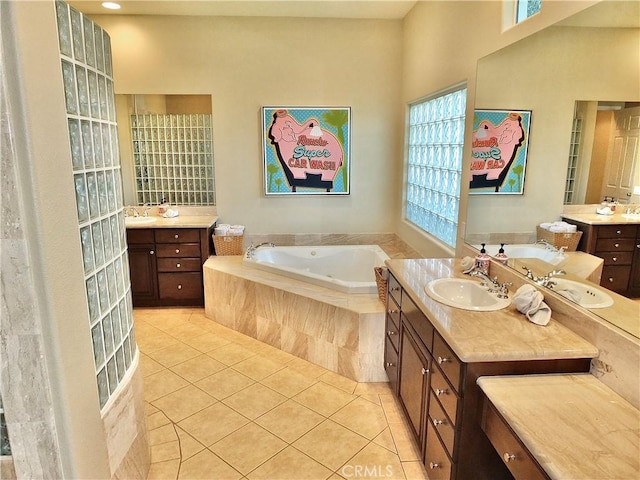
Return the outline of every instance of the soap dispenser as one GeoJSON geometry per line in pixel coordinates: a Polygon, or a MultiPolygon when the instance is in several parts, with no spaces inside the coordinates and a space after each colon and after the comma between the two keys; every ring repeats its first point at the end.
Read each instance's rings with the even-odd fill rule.
{"type": "Polygon", "coordinates": [[[163,196],[159,205],[158,209],[158,213],[161,215],[165,214],[166,213],[168,208],[168,204],[165,197],[163,196]]]}
{"type": "Polygon", "coordinates": [[[477,268],[482,270],[488,275],[489,273],[491,258],[486,252],[485,246],[486,244],[482,242],[481,247],[480,254],[476,256],[475,262],[477,268]]]}
{"type": "Polygon", "coordinates": [[[498,252],[495,256],[494,258],[501,263],[505,265],[507,265],[508,261],[508,257],[504,250],[504,243],[500,243],[500,248],[498,252]]]}

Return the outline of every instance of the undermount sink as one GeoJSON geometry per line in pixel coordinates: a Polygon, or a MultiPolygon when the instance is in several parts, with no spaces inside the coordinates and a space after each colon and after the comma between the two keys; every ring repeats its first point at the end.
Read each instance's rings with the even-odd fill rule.
{"type": "Polygon", "coordinates": [[[582,307],[587,308],[605,308],[611,306],[614,302],[611,296],[606,293],[602,290],[592,285],[562,278],[552,278],[556,285],[551,285],[551,289],[575,302],[582,307]],[[566,295],[560,292],[563,290],[570,290],[578,296],[578,299],[574,299],[572,295],[566,295]]]}
{"type": "Polygon", "coordinates": [[[430,282],[425,286],[425,290],[428,295],[435,300],[446,305],[460,309],[476,311],[493,311],[503,309],[510,305],[511,302],[509,298],[499,298],[496,294],[490,293],[477,281],[468,279],[454,278],[442,278],[430,282]]]}
{"type": "Polygon", "coordinates": [[[125,217],[125,226],[136,225],[140,225],[153,223],[157,220],[155,219],[157,218],[149,216],[147,217],[141,216],[137,217],[127,216],[129,217],[125,217]]]}

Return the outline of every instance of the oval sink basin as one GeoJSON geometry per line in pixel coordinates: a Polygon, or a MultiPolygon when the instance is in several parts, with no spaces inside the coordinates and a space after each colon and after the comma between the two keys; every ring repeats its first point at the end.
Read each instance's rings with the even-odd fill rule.
{"type": "Polygon", "coordinates": [[[570,299],[579,305],[585,308],[606,308],[614,304],[613,298],[601,289],[596,287],[591,284],[587,284],[567,279],[559,278],[554,278],[555,285],[552,285],[550,288],[566,298],[570,299]]]}
{"type": "Polygon", "coordinates": [[[155,222],[157,218],[153,217],[146,217],[142,216],[138,217],[134,217],[128,216],[130,217],[125,217],[125,226],[138,225],[150,224],[155,222]]]}
{"type": "Polygon", "coordinates": [[[505,308],[510,305],[511,301],[507,297],[506,299],[498,298],[496,294],[489,293],[478,281],[468,279],[452,278],[442,278],[430,282],[425,286],[425,290],[428,295],[435,300],[446,305],[460,309],[476,311],[493,311],[505,308]]]}

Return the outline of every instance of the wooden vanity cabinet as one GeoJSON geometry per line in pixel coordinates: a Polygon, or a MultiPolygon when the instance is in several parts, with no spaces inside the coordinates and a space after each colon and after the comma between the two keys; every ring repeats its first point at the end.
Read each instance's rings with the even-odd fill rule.
{"type": "Polygon", "coordinates": [[[394,348],[387,331],[385,359],[387,363],[389,349],[399,361],[398,368],[392,371],[397,383],[394,391],[411,426],[430,480],[509,480],[513,477],[481,428],[482,410],[482,392],[476,382],[479,376],[548,373],[589,372],[590,359],[571,359],[487,362],[463,362],[436,329],[433,322],[429,319],[391,272],[388,281],[387,327],[399,321],[400,340],[398,350],[394,348]]]}
{"type": "Polygon", "coordinates": [[[210,255],[211,249],[210,241],[211,228],[152,228],[148,229],[127,229],[127,239],[129,251],[133,306],[203,306],[204,300],[202,265],[210,255]]]}
{"type": "Polygon", "coordinates": [[[635,224],[615,225],[592,225],[568,219],[564,219],[569,223],[575,224],[578,230],[584,232],[577,249],[602,258],[604,262],[600,285],[615,292],[628,296],[636,296],[640,294],[640,228],[635,224]]]}

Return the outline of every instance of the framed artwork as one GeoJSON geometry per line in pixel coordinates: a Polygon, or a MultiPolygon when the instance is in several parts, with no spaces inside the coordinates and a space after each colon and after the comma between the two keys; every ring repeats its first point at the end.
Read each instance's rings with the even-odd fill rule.
{"type": "Polygon", "coordinates": [[[523,194],[531,117],[531,111],[521,110],[475,110],[474,119],[471,168],[469,194],[523,194]]]}
{"type": "Polygon", "coordinates": [[[279,107],[262,107],[263,162],[264,166],[264,190],[266,196],[285,195],[348,195],[350,191],[350,147],[351,113],[350,107],[279,107]]]}

